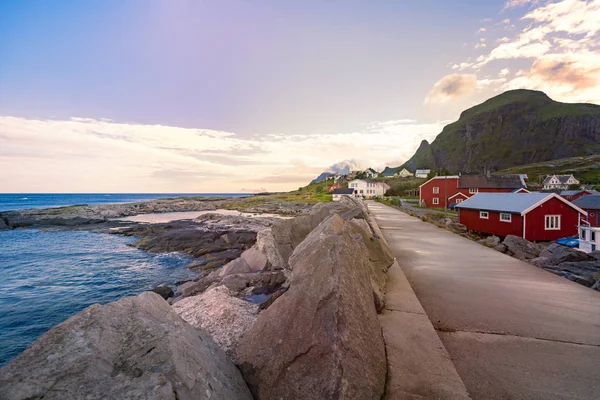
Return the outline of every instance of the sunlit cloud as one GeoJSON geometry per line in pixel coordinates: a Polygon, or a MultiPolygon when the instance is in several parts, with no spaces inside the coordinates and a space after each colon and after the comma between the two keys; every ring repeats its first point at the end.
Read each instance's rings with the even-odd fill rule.
{"type": "Polygon", "coordinates": [[[68,120],[43,120],[12,117],[0,117],[0,170],[10,172],[0,175],[0,188],[14,192],[236,192],[253,188],[274,191],[290,190],[306,184],[322,171],[335,169],[342,160],[350,160],[352,168],[383,167],[391,162],[397,165],[409,158],[423,139],[432,140],[448,121],[424,124],[408,119],[389,121],[377,121],[366,124],[360,130],[335,134],[318,134],[296,135],[270,134],[247,139],[230,132],[157,125],[128,124],[85,118],[75,118],[68,120]]]}
{"type": "Polygon", "coordinates": [[[463,97],[473,92],[477,87],[477,77],[473,74],[450,74],[437,81],[425,99],[424,104],[427,105],[443,104],[455,99],[463,97]]]}

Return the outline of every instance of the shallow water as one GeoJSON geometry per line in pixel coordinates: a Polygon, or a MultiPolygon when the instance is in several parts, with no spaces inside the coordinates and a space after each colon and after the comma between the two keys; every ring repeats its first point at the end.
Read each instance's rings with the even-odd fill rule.
{"type": "Polygon", "coordinates": [[[185,267],[192,257],[179,254],[152,255],[128,246],[135,238],[81,231],[51,232],[32,230],[0,231],[0,366],[4,365],[50,328],[90,305],[96,303],[107,303],[126,296],[135,295],[161,284],[172,284],[178,281],[191,278],[196,275],[185,267]]]}

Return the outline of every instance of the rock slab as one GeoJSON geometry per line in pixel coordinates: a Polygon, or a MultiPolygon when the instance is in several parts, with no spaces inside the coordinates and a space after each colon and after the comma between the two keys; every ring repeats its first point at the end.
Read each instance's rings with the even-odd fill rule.
{"type": "Polygon", "coordinates": [[[506,253],[518,259],[522,260],[533,259],[539,257],[542,250],[542,248],[538,245],[520,237],[512,235],[507,235],[503,242],[507,249],[506,253]]]}
{"type": "Polygon", "coordinates": [[[385,347],[374,303],[368,252],[361,235],[356,233],[356,227],[335,214],[326,219],[297,246],[289,260],[291,269],[290,288],[267,309],[261,313],[259,319],[240,341],[237,352],[240,367],[251,390],[257,399],[320,399],[380,399],[384,392],[386,371],[385,347]]]}
{"type": "Polygon", "coordinates": [[[138,296],[125,298],[102,306],[97,304],[89,307],[51,329],[14,360],[0,370],[0,396],[3,400],[24,399],[171,399],[253,399],[240,373],[223,352],[206,334],[200,332],[181,319],[158,294],[146,292],[138,296]]]}

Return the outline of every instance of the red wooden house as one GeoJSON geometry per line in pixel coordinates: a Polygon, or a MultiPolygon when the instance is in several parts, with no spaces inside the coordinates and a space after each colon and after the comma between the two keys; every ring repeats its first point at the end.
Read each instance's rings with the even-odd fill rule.
{"type": "Polygon", "coordinates": [[[577,234],[580,220],[587,218],[587,212],[554,193],[480,193],[455,206],[459,211],[459,222],[464,225],[470,230],[499,236],[516,235],[532,241],[551,241],[560,238],[577,234]]]}
{"type": "Polygon", "coordinates": [[[328,188],[328,193],[333,193],[335,189],[340,189],[342,188],[340,184],[336,183],[332,185],[328,188]]]}
{"type": "Polygon", "coordinates": [[[460,176],[438,176],[431,179],[420,186],[420,205],[428,207],[446,207],[452,204],[459,204],[469,198],[478,193],[489,192],[505,192],[507,193],[519,190],[525,190],[526,186],[523,175],[462,175],[460,176]]]}
{"type": "Polygon", "coordinates": [[[600,194],[594,190],[565,190],[560,192],[560,196],[564,197],[567,200],[571,201],[571,202],[576,200],[584,196],[589,195],[596,194],[600,194]]]}
{"type": "Polygon", "coordinates": [[[574,201],[572,203],[584,210],[588,213],[587,222],[593,227],[600,227],[600,194],[594,194],[581,197],[574,201]]]}

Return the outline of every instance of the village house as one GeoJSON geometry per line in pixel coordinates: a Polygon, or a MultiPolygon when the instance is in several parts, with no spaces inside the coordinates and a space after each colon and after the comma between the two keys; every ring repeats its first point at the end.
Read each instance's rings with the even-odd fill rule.
{"type": "Polygon", "coordinates": [[[597,191],[593,190],[565,190],[560,192],[560,195],[566,199],[570,201],[573,201],[579,199],[579,198],[587,195],[596,194],[600,194],[597,191]]]}
{"type": "Polygon", "coordinates": [[[348,188],[337,188],[333,190],[333,201],[340,201],[343,196],[350,196],[354,197],[354,189],[348,188]]]}
{"type": "Polygon", "coordinates": [[[404,168],[396,174],[398,175],[398,176],[403,178],[412,177],[414,174],[409,171],[405,168],[404,168]]]}
{"type": "Polygon", "coordinates": [[[354,190],[355,195],[366,198],[380,197],[384,195],[385,191],[384,184],[380,182],[375,182],[368,180],[361,180],[357,179],[349,182],[348,187],[354,190]]]}
{"type": "Polygon", "coordinates": [[[567,190],[570,185],[577,185],[581,183],[572,175],[548,175],[544,180],[542,185],[543,190],[547,190],[558,189],[567,190]]]}
{"type": "Polygon", "coordinates": [[[520,175],[463,175],[459,176],[437,176],[420,185],[420,205],[427,207],[449,207],[452,205],[459,204],[474,195],[481,192],[501,192],[508,193],[520,190],[526,190],[525,177],[520,175]]]}
{"type": "Polygon", "coordinates": [[[398,172],[397,168],[393,168],[389,167],[386,166],[384,170],[380,174],[384,177],[396,177],[398,176],[398,172]]]}
{"type": "Polygon", "coordinates": [[[415,173],[415,177],[418,178],[427,178],[431,171],[430,169],[417,169],[415,173]]]}
{"type": "Polygon", "coordinates": [[[587,222],[593,227],[600,227],[600,194],[594,194],[581,197],[573,201],[573,204],[586,211],[588,215],[587,222]]]}
{"type": "Polygon", "coordinates": [[[328,188],[328,193],[334,193],[332,192],[336,189],[339,189],[343,187],[337,183],[336,183],[332,185],[328,188]]]}
{"type": "Polygon", "coordinates": [[[596,227],[584,226],[579,226],[579,249],[587,253],[595,251],[600,249],[600,228],[596,227]]]}
{"type": "Polygon", "coordinates": [[[379,174],[380,173],[375,170],[371,168],[367,168],[364,172],[365,176],[368,178],[374,178],[378,177],[379,174]]]}
{"type": "Polygon", "coordinates": [[[466,226],[468,230],[504,237],[508,235],[519,236],[531,241],[552,241],[563,237],[572,236],[578,233],[578,228],[581,220],[587,218],[587,212],[554,193],[479,193],[455,206],[459,211],[459,222],[466,226]]]}

